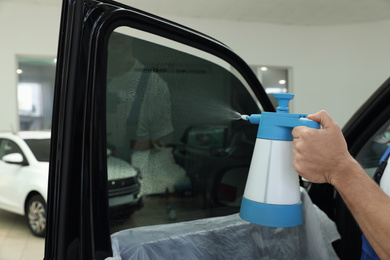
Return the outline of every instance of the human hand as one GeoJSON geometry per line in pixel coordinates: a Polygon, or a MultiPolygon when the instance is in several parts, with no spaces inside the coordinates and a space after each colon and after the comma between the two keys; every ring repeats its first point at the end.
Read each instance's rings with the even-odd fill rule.
{"type": "Polygon", "coordinates": [[[304,178],[314,183],[332,183],[332,177],[343,172],[345,168],[353,160],[348,151],[346,142],[340,128],[337,124],[326,111],[321,111],[308,117],[308,119],[318,122],[322,125],[322,129],[315,129],[302,126],[295,127],[292,132],[294,138],[293,143],[293,152],[294,160],[293,164],[296,171],[304,178]]]}

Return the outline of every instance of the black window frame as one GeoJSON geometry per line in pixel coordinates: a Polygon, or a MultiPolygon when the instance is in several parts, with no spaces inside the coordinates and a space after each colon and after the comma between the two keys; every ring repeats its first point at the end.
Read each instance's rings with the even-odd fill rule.
{"type": "Polygon", "coordinates": [[[104,259],[112,254],[108,222],[108,218],[103,217],[108,212],[106,163],[105,124],[99,117],[105,110],[105,92],[107,49],[109,36],[114,29],[120,26],[128,26],[161,36],[199,49],[212,54],[224,60],[233,66],[247,82],[265,111],[275,111],[261,84],[249,66],[229,48],[217,41],[198,32],[136,9],[111,1],[70,0],[63,1],[57,62],[54,100],[51,154],[49,176],[47,232],[45,250],[45,259],[104,259]]]}

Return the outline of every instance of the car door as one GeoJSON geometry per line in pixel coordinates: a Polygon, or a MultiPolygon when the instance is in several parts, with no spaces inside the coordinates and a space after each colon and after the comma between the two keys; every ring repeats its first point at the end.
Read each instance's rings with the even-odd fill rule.
{"type": "Polygon", "coordinates": [[[3,157],[10,154],[18,153],[22,155],[25,161],[25,157],[19,146],[13,141],[6,138],[0,140],[0,180],[1,178],[0,187],[0,204],[2,208],[11,211],[20,213],[20,202],[21,200],[18,191],[21,186],[22,186],[21,181],[23,181],[23,177],[25,172],[25,166],[21,164],[16,164],[4,161],[3,157]]]}
{"type": "Polygon", "coordinates": [[[127,228],[203,218],[237,212],[244,183],[240,181],[223,187],[216,185],[224,172],[233,172],[241,180],[245,180],[256,135],[256,127],[239,119],[239,115],[275,111],[260,83],[248,65],[226,46],[214,39],[172,22],[112,1],[71,1],[63,1],[57,64],[52,131],[52,140],[48,197],[48,219],[45,252],[45,259],[104,259],[112,254],[110,236],[112,232],[127,228]],[[139,171],[140,175],[138,180],[116,181],[110,177],[108,157],[139,171]],[[130,191],[116,200],[115,207],[109,206],[108,199],[113,190],[130,191]]]}

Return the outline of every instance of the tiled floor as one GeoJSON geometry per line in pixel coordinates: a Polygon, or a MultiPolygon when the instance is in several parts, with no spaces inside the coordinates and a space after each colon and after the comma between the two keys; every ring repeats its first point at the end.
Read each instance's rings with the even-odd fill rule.
{"type": "Polygon", "coordinates": [[[44,239],[36,237],[32,235],[23,216],[15,214],[0,210],[0,260],[42,260],[44,255],[44,239]]]}

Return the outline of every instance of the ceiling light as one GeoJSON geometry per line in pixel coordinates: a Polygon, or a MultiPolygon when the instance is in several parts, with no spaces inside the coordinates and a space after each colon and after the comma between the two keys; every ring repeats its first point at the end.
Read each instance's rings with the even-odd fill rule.
{"type": "Polygon", "coordinates": [[[54,58],[53,61],[55,63],[57,63],[57,58],[54,58]]]}
{"type": "Polygon", "coordinates": [[[16,72],[18,74],[22,74],[24,72],[20,69],[17,69],[16,72]]]}
{"type": "Polygon", "coordinates": [[[263,71],[267,71],[268,69],[268,67],[261,67],[260,70],[263,71]]]}
{"type": "Polygon", "coordinates": [[[283,85],[286,84],[286,80],[279,80],[279,84],[283,85]]]}

